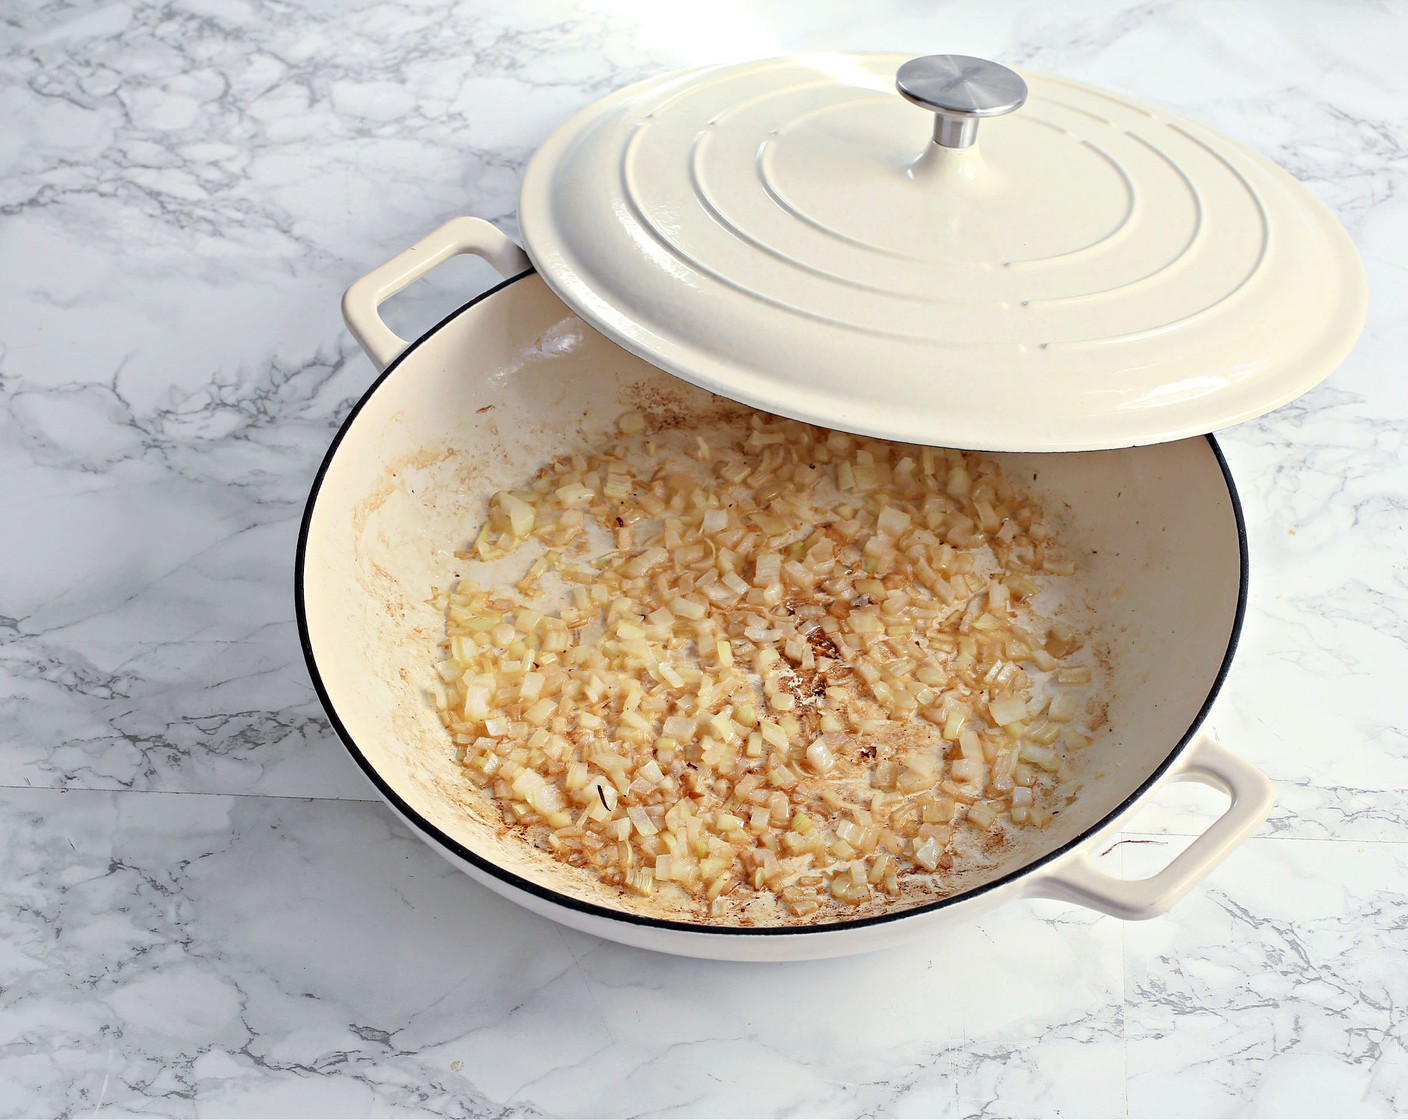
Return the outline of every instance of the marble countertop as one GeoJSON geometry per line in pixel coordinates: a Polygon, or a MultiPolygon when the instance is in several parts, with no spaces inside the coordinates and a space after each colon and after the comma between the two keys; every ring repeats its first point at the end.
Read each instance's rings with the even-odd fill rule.
{"type": "MultiPolygon", "coordinates": [[[[0,1114],[29,1116],[732,1115],[1392,1116],[1408,1112],[1408,707],[1408,384],[1401,356],[1408,351],[1408,8],[1400,3],[839,3],[486,0],[178,0],[163,4],[42,1],[8,7],[0,40],[0,744],[0,1114]],[[511,231],[524,160],[567,114],[624,82],[689,63],[824,48],[967,52],[1089,80],[1174,106],[1244,141],[1292,170],[1338,213],[1363,251],[1371,290],[1370,321],[1356,350],[1330,381],[1295,404],[1227,433],[1223,444],[1246,503],[1254,577],[1241,653],[1209,724],[1219,738],[1274,778],[1280,798],[1268,825],[1165,918],[1131,925],[1058,904],[1013,904],[936,942],[838,962],[759,967],[676,960],[601,942],[520,911],[461,876],[392,817],[329,730],[306,674],[293,623],[291,572],[297,523],[314,470],[344,415],[374,375],[337,313],[343,287],[450,216],[471,212],[511,231]]],[[[1110,860],[1131,875],[1154,869],[1207,808],[1170,802],[1134,822],[1110,860]]],[[[404,333],[417,333],[487,283],[488,273],[460,261],[389,308],[404,333]]]]}

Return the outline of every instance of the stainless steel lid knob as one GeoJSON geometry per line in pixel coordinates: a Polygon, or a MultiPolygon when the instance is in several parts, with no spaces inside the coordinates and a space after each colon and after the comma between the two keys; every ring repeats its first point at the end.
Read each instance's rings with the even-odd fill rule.
{"type": "Polygon", "coordinates": [[[1028,92],[1026,83],[1016,72],[995,62],[963,55],[931,55],[913,59],[900,66],[896,76],[897,90],[908,100],[935,113],[934,143],[951,148],[967,148],[975,142],[979,119],[1009,113],[1024,105],[1028,92]]]}

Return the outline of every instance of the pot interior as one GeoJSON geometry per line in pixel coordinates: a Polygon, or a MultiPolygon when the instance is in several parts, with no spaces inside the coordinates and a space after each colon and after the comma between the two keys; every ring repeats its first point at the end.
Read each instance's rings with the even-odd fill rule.
{"type": "MultiPolygon", "coordinates": [[[[626,353],[570,313],[536,275],[528,275],[473,303],[419,342],[370,393],[344,428],[312,498],[300,563],[301,599],[310,664],[344,740],[429,841],[506,876],[612,910],[689,920],[692,914],[662,898],[639,901],[539,852],[502,822],[462,772],[428,695],[444,625],[430,592],[468,574],[487,584],[483,566],[470,570],[454,553],[468,546],[494,490],[519,483],[555,455],[589,447],[627,409],[670,410],[677,417],[715,413],[721,402],[626,353]]],[[[1238,623],[1243,567],[1235,500],[1211,440],[1199,438],[1144,448],[1071,454],[995,455],[1015,482],[1042,498],[1078,570],[1062,613],[1090,632],[1102,653],[1099,683],[1108,716],[1094,743],[1075,756],[1077,798],[1046,830],[1020,829],[1001,856],[973,868],[954,887],[958,894],[1026,867],[1110,817],[1166,763],[1202,717],[1224,669],[1238,623]]],[[[511,556],[503,571],[521,575],[511,556]]]]}

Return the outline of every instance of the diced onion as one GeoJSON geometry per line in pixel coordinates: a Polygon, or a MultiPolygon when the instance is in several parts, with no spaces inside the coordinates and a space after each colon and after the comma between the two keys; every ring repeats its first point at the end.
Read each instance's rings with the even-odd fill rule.
{"type": "Polygon", "coordinates": [[[537,513],[532,506],[508,491],[500,491],[494,497],[494,502],[506,517],[512,535],[519,538],[526,537],[533,529],[537,513]]]}
{"type": "Polygon", "coordinates": [[[892,506],[887,506],[879,512],[877,519],[877,527],[879,531],[893,538],[899,538],[908,530],[911,524],[911,517],[903,511],[892,506]]]}
{"type": "Polygon", "coordinates": [[[1007,695],[992,698],[989,703],[989,712],[994,722],[1000,726],[1004,726],[1019,722],[1027,718],[1028,710],[1026,701],[1019,697],[1007,695]]]}
{"type": "Polygon", "coordinates": [[[937,869],[942,852],[942,848],[935,837],[929,837],[920,846],[915,849],[913,858],[915,863],[922,867],[927,871],[932,872],[937,869]]]}
{"type": "Polygon", "coordinates": [[[568,508],[585,505],[591,502],[595,496],[593,491],[578,483],[572,483],[556,490],[556,497],[559,503],[564,507],[568,508]]]}
{"type": "Polygon", "coordinates": [[[1079,711],[1079,705],[1076,697],[1068,693],[1064,693],[1052,699],[1047,712],[1048,718],[1054,721],[1065,723],[1075,719],[1079,711]]]}
{"type": "Polygon", "coordinates": [[[757,557],[755,564],[754,585],[764,587],[777,583],[780,577],[782,557],[775,553],[763,553],[757,557]]]}

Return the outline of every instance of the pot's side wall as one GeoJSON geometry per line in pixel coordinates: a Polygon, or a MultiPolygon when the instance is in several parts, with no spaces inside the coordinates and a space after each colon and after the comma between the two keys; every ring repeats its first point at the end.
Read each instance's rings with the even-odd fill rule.
{"type": "Polygon", "coordinates": [[[741,935],[702,930],[696,932],[620,920],[571,908],[519,889],[454,854],[433,839],[392,805],[393,811],[434,850],[482,886],[536,914],[576,930],[636,948],[703,959],[751,962],[782,962],[821,959],[861,954],[888,948],[936,934],[948,927],[971,920],[1021,896],[1019,881],[965,899],[946,908],[876,925],[785,934],[741,935]]]}
{"type": "Polygon", "coordinates": [[[1047,831],[1042,845],[1061,844],[1094,827],[1170,758],[1172,749],[1199,723],[1234,642],[1243,573],[1237,513],[1222,467],[1208,439],[1200,438],[1149,447],[1077,454],[999,456],[1011,476],[1043,496],[1047,510],[1059,515],[1059,538],[1079,567],[1067,583],[1075,592],[1057,613],[1095,638],[1087,652],[1096,674],[1094,699],[1104,720],[1093,743],[1077,759],[1072,802],[1047,831]]]}
{"type": "Polygon", "coordinates": [[[443,616],[429,601],[432,592],[470,574],[484,584],[521,579],[527,561],[512,557],[488,567],[466,564],[455,552],[469,548],[495,491],[530,476],[551,456],[583,448],[630,406],[623,399],[633,385],[665,376],[585,329],[535,278],[516,282],[471,307],[426,339],[388,373],[349,424],[322,481],[309,527],[304,568],[305,607],[316,666],[336,717],[374,775],[436,830],[550,891],[591,896],[608,906],[625,902],[579,870],[540,857],[466,781],[429,697],[437,683],[435,650],[444,633],[443,616]]]}

